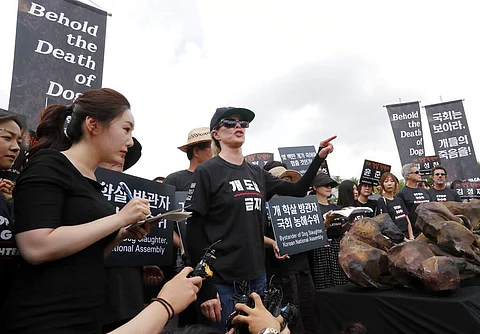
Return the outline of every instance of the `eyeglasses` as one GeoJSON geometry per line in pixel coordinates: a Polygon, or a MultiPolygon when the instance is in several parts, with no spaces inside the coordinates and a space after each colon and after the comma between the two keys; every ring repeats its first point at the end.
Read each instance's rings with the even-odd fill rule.
{"type": "Polygon", "coordinates": [[[444,176],[447,174],[443,173],[436,173],[433,175],[438,176],[444,176]]]}
{"type": "Polygon", "coordinates": [[[216,129],[220,128],[222,125],[226,128],[233,128],[235,127],[237,123],[243,128],[248,128],[249,126],[249,122],[244,120],[238,120],[231,118],[227,118],[225,119],[221,119],[216,129]]]}
{"type": "Polygon", "coordinates": [[[420,172],[421,171],[417,170],[413,172],[408,173],[411,174],[420,174],[420,172]]]}

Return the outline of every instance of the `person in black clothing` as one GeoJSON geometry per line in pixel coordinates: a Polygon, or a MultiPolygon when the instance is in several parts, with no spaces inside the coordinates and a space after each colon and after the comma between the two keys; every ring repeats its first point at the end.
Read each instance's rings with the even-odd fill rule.
{"type": "Polygon", "coordinates": [[[131,134],[134,124],[129,103],[123,95],[111,89],[99,89],[86,92],[71,105],[51,105],[42,111],[40,124],[37,129],[37,141],[30,151],[31,157],[18,178],[14,191],[15,215],[14,233],[21,257],[13,287],[3,308],[1,324],[6,327],[1,333],[85,333],[100,332],[105,291],[104,255],[126,237],[142,238],[148,232],[142,228],[127,232],[123,227],[143,219],[150,213],[147,200],[133,199],[118,214],[101,193],[101,185],[96,181],[94,172],[101,162],[113,163],[122,162],[128,149],[133,143],[131,134]]]}
{"type": "Polygon", "coordinates": [[[457,192],[446,187],[447,172],[444,166],[437,166],[432,169],[433,181],[434,182],[433,187],[428,190],[432,201],[440,202],[451,201],[462,202],[461,198],[457,192]]]}
{"type": "Polygon", "coordinates": [[[402,199],[395,195],[398,191],[398,180],[395,175],[389,172],[385,172],[380,179],[380,185],[382,188],[382,196],[377,201],[378,214],[387,213],[389,214],[393,222],[397,225],[404,235],[406,239],[413,240],[413,230],[408,215],[407,209],[402,199]]]}
{"type": "Polygon", "coordinates": [[[213,277],[205,281],[198,300],[202,314],[209,319],[212,326],[225,330],[225,321],[235,305],[232,297],[237,293],[261,292],[266,282],[264,256],[264,229],[265,199],[275,194],[304,197],[321,163],[333,149],[331,142],[335,136],[321,142],[319,151],[304,176],[295,184],[274,177],[258,166],[246,162],[242,154],[242,146],[245,141],[245,132],[255,115],[249,109],[228,107],[217,109],[210,122],[214,158],[204,162],[194,172],[193,181],[185,203],[193,213],[187,224],[187,251],[193,264],[198,263],[206,248],[215,243],[216,259],[212,266],[213,277]],[[243,291],[239,291],[238,287],[243,287],[243,291]]]}
{"type": "Polygon", "coordinates": [[[358,186],[358,198],[355,202],[355,206],[360,207],[368,207],[370,208],[374,211],[365,215],[368,217],[374,217],[377,213],[377,201],[370,199],[369,198],[370,194],[371,196],[373,191],[373,186],[369,184],[361,183],[358,186]]]}
{"type": "Polygon", "coordinates": [[[312,183],[322,215],[326,215],[324,222],[328,239],[328,244],[320,248],[314,249],[311,254],[311,267],[315,289],[321,289],[333,287],[339,285],[346,284],[348,280],[339,265],[338,261],[338,257],[340,241],[344,234],[343,227],[347,220],[340,217],[335,217],[331,212],[340,209],[337,205],[329,202],[328,199],[331,195],[332,189],[338,186],[338,183],[324,173],[318,173],[312,183]]]}
{"type": "MultiPolygon", "coordinates": [[[[315,289],[310,271],[309,261],[307,252],[300,253],[279,258],[278,248],[274,240],[275,238],[271,221],[267,218],[266,237],[274,244],[272,248],[267,248],[265,254],[265,260],[267,279],[276,285],[281,287],[283,294],[282,305],[289,303],[299,306],[299,318],[294,327],[290,327],[291,333],[311,333],[313,334],[318,332],[318,325],[315,310],[315,289]]],[[[265,164],[264,169],[274,176],[289,182],[296,182],[301,178],[301,174],[293,170],[287,170],[286,166],[282,163],[277,161],[273,161],[265,164]]]]}
{"type": "Polygon", "coordinates": [[[211,158],[212,157],[211,148],[211,141],[210,132],[208,127],[194,128],[189,132],[186,144],[178,148],[183,152],[185,152],[190,162],[189,169],[178,171],[169,175],[165,178],[164,183],[175,186],[176,191],[188,191],[189,188],[192,181],[194,171],[199,164],[211,158]]]}
{"type": "Polygon", "coordinates": [[[403,200],[408,211],[408,216],[412,226],[415,235],[420,234],[415,225],[416,220],[417,216],[415,211],[418,206],[422,203],[430,202],[430,196],[427,190],[423,188],[419,188],[418,184],[422,179],[418,166],[415,164],[411,163],[403,166],[402,169],[402,175],[405,180],[405,185],[400,191],[397,196],[403,200]]]}
{"type": "MultiPolygon", "coordinates": [[[[199,164],[211,158],[212,157],[211,148],[211,141],[210,132],[208,127],[193,128],[188,134],[187,139],[187,143],[177,148],[188,155],[187,157],[190,162],[188,169],[177,171],[167,176],[163,182],[171,185],[175,187],[175,191],[187,191],[190,187],[193,177],[193,173],[199,164]]],[[[196,323],[198,317],[197,317],[195,305],[190,305],[179,317],[178,322],[179,326],[191,325],[196,323]]],[[[174,244],[176,248],[181,250],[181,254],[174,253],[175,258],[174,263],[177,261],[177,256],[180,258],[184,253],[178,231],[174,231],[174,244]]],[[[166,279],[170,279],[174,275],[175,271],[172,267],[164,267],[162,268],[165,273],[166,279]]]]}
{"type": "MultiPolygon", "coordinates": [[[[6,297],[11,288],[13,282],[15,269],[19,259],[18,252],[12,232],[14,220],[13,207],[13,203],[11,197],[13,183],[9,180],[4,179],[0,181],[0,310],[2,307],[6,297]]],[[[15,114],[10,114],[0,113],[0,170],[10,169],[19,154],[22,141],[22,125],[15,114]]]]}

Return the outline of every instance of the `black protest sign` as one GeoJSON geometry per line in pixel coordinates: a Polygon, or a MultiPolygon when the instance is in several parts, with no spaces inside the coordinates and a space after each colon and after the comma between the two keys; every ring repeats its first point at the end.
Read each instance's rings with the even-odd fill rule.
{"type": "Polygon", "coordinates": [[[78,94],[90,89],[96,89],[102,87],[102,75],[104,59],[106,24],[106,12],[74,0],[39,0],[33,1],[19,0],[18,5],[17,24],[13,73],[9,106],[9,110],[17,113],[26,115],[28,128],[35,130],[39,121],[39,112],[47,105],[58,103],[63,104],[71,104],[78,94]]]}
{"type": "MultiPolygon", "coordinates": [[[[287,169],[291,169],[296,171],[303,175],[306,171],[315,157],[317,153],[314,146],[299,146],[297,147],[286,147],[278,148],[281,160],[287,167],[287,169]]],[[[324,173],[329,175],[328,165],[326,159],[322,164],[319,170],[324,173]]]]}
{"type": "Polygon", "coordinates": [[[418,157],[413,159],[412,162],[418,164],[421,175],[431,175],[432,173],[433,168],[439,165],[440,165],[439,157],[437,156],[428,156],[424,157],[418,157]]]}
{"type": "Polygon", "coordinates": [[[450,180],[463,180],[480,176],[476,158],[462,101],[458,100],[425,106],[427,116],[433,143],[436,155],[439,157],[441,165],[445,167],[448,172],[448,176],[450,180]]]}
{"type": "Polygon", "coordinates": [[[360,178],[359,184],[378,185],[382,174],[386,172],[390,172],[392,166],[385,164],[369,160],[365,160],[360,178]]]}
{"type": "MultiPolygon", "coordinates": [[[[150,233],[141,240],[131,239],[127,239],[114,248],[105,261],[107,266],[132,266],[155,265],[163,266],[172,265],[173,239],[173,224],[164,220],[156,224],[152,224],[150,233]]],[[[146,198],[149,202],[150,209],[153,216],[173,210],[175,205],[174,201],[175,191],[173,186],[156,182],[109,170],[98,168],[95,174],[98,180],[104,187],[102,191],[103,195],[117,208],[117,213],[128,201],[127,194],[119,187],[119,182],[125,182],[132,192],[133,197],[146,198]]]]}
{"type": "Polygon", "coordinates": [[[327,238],[322,216],[317,201],[316,196],[308,196],[301,198],[282,196],[274,197],[268,202],[268,206],[276,242],[280,250],[281,255],[287,254],[291,255],[303,252],[324,246],[327,242],[327,238]]]}
{"type": "Polygon", "coordinates": [[[251,154],[244,157],[246,161],[259,166],[262,168],[266,165],[265,164],[269,162],[274,160],[274,154],[272,153],[253,153],[255,154],[251,154]]]}
{"type": "Polygon", "coordinates": [[[404,103],[389,105],[386,106],[394,135],[400,159],[402,165],[412,162],[414,158],[424,156],[425,154],[423,137],[419,102],[410,102],[408,103],[404,103]]]}
{"type": "Polygon", "coordinates": [[[462,199],[480,199],[480,182],[457,181],[456,182],[455,180],[452,184],[455,190],[459,195],[462,199]]]}

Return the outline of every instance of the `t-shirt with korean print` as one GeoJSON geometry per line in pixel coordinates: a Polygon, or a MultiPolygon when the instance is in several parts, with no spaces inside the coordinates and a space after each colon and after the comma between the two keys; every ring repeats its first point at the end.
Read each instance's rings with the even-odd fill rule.
{"type": "MultiPolygon", "coordinates": [[[[191,261],[191,265],[198,263],[206,248],[215,242],[222,240],[214,246],[217,258],[211,267],[214,273],[210,283],[229,284],[236,280],[251,280],[259,277],[265,273],[264,247],[265,205],[265,199],[275,194],[304,197],[323,160],[319,158],[317,154],[304,176],[296,183],[287,182],[273,176],[258,166],[245,161],[240,165],[232,164],[217,156],[201,164],[195,170],[191,187],[188,193],[185,205],[193,212],[193,217],[189,219],[187,226],[187,251],[191,261]]],[[[201,293],[200,299],[208,300],[215,297],[214,291],[207,292],[207,286],[209,282],[204,282],[201,293]]]]}

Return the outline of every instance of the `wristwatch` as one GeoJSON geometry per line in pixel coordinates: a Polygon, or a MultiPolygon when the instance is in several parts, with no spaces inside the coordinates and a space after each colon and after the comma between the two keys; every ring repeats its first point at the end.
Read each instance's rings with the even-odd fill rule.
{"type": "Polygon", "coordinates": [[[276,329],[269,327],[263,329],[257,334],[280,334],[276,329]]]}

